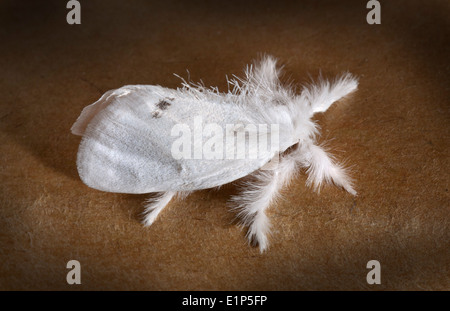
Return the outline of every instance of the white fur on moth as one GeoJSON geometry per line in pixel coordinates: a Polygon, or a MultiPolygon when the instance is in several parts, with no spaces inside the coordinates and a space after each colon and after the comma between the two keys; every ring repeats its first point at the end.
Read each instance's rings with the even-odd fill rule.
{"type": "MultiPolygon", "coordinates": [[[[323,182],[332,182],[352,194],[356,195],[345,169],[334,161],[316,142],[317,126],[311,119],[315,113],[325,112],[333,103],[357,89],[357,80],[347,73],[330,82],[320,79],[317,83],[305,86],[298,95],[289,87],[282,86],[279,79],[280,71],[275,58],[268,56],[245,69],[245,78],[235,78],[228,81],[231,90],[226,93],[182,80],[182,87],[176,90],[152,85],[133,85],[106,92],[97,102],[84,108],[81,114],[72,127],[72,133],[83,136],[77,156],[77,168],[82,181],[90,187],[103,191],[123,193],[145,193],[160,192],[161,194],[146,205],[144,224],[151,225],[165,206],[177,195],[183,197],[195,190],[217,187],[251,174],[253,178],[242,186],[244,191],[230,199],[244,225],[248,227],[247,236],[250,242],[258,244],[262,253],[267,248],[270,223],[265,211],[277,198],[281,189],[286,186],[300,169],[305,168],[308,175],[307,184],[318,190],[323,182]],[[234,135],[243,129],[238,125],[267,125],[267,133],[271,131],[271,125],[278,125],[278,144],[275,148],[259,150],[257,158],[248,156],[252,148],[247,142],[245,157],[226,157],[210,159],[195,157],[173,157],[173,147],[179,137],[176,129],[179,124],[195,125],[195,118],[201,119],[203,125],[214,124],[222,128],[226,134],[234,135]],[[270,171],[260,169],[274,158],[279,159],[270,171]]],[[[208,138],[210,145],[218,146],[223,143],[226,135],[217,135],[210,129],[208,138]]],[[[232,146],[224,143],[224,155],[232,146]]],[[[229,154],[236,155],[236,149],[229,154]]],[[[198,145],[191,148],[198,150],[198,145]]]]}

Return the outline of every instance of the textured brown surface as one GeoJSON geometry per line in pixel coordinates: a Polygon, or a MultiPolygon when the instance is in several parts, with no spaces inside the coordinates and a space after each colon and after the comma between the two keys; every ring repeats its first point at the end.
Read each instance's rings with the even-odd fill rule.
{"type": "Polygon", "coordinates": [[[214,5],[198,1],[152,3],[144,1],[82,1],[82,25],[66,25],[65,1],[11,1],[0,1],[0,154],[1,164],[0,203],[0,289],[230,290],[381,289],[449,289],[449,57],[450,9],[448,1],[382,1],[382,25],[366,24],[366,1],[303,1],[295,5],[272,1],[243,4],[239,1],[227,1],[214,5]],[[196,192],[185,200],[171,203],[151,228],[143,228],[138,219],[146,196],[105,193],[87,188],[78,178],[75,161],[80,138],[70,134],[70,128],[83,107],[93,102],[105,91],[127,84],[157,84],[175,88],[180,82],[172,73],[185,74],[187,68],[193,78],[226,90],[225,74],[241,74],[243,66],[259,54],[268,53],[280,58],[286,66],[286,76],[301,84],[321,72],[327,78],[348,70],[360,77],[360,88],[352,98],[334,107],[317,119],[322,128],[321,141],[328,141],[329,150],[352,167],[359,196],[355,198],[332,186],[325,187],[319,195],[306,188],[304,176],[300,176],[286,192],[285,199],[269,211],[274,230],[269,251],[263,255],[247,245],[243,233],[232,223],[234,215],[226,209],[225,202],[238,189],[230,184],[221,189],[196,192]],[[82,286],[66,285],[66,263],[71,259],[80,260],[82,267],[82,286]],[[366,283],[366,263],[372,259],[380,260],[382,270],[382,285],[370,286],[366,283]]]}

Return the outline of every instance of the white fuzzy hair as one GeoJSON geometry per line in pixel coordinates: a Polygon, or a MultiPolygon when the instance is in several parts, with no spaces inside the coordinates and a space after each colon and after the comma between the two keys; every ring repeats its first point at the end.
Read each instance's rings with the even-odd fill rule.
{"type": "MultiPolygon", "coordinates": [[[[279,155],[279,163],[273,171],[259,170],[253,173],[249,181],[244,182],[242,192],[232,198],[230,202],[237,211],[243,225],[248,227],[247,236],[250,243],[258,243],[261,253],[268,248],[268,236],[270,232],[270,222],[265,212],[280,195],[280,190],[288,184],[303,167],[308,175],[307,184],[319,192],[322,183],[329,182],[341,187],[353,195],[357,195],[355,191],[345,169],[334,161],[321,146],[316,145],[316,137],[319,128],[311,118],[316,113],[324,112],[334,103],[357,89],[358,82],[351,74],[345,73],[331,82],[320,77],[318,82],[303,87],[300,95],[296,95],[292,88],[283,86],[279,79],[281,68],[277,66],[277,60],[270,56],[264,56],[260,62],[247,67],[245,71],[245,77],[228,79],[229,91],[224,94],[219,92],[217,88],[208,88],[201,84],[196,84],[182,79],[182,88],[178,89],[184,96],[202,100],[212,100],[220,97],[234,102],[238,106],[253,107],[255,112],[254,119],[255,123],[276,124],[281,120],[294,131],[297,143],[289,150],[279,155]]],[[[146,210],[145,225],[151,225],[159,213],[178,192],[166,192],[148,204],[146,210]]]]}

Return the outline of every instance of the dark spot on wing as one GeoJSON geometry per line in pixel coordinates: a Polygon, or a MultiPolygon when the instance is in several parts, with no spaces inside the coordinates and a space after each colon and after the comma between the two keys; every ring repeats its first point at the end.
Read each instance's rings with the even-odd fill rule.
{"type": "Polygon", "coordinates": [[[171,104],[171,103],[165,100],[160,100],[156,105],[158,108],[162,110],[166,110],[171,104]]]}
{"type": "Polygon", "coordinates": [[[156,110],[152,112],[152,117],[155,118],[160,118],[161,116],[161,111],[156,110]]]}

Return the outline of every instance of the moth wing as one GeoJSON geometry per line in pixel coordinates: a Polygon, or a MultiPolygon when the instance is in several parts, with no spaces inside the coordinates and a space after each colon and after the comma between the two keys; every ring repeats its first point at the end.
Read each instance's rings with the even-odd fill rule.
{"type": "MultiPolygon", "coordinates": [[[[144,193],[164,191],[188,191],[216,187],[243,177],[263,166],[279,150],[266,150],[255,159],[235,159],[215,159],[195,158],[195,151],[191,150],[193,157],[176,159],[173,154],[172,147],[175,141],[181,137],[172,131],[176,125],[184,124],[189,128],[194,139],[199,126],[195,121],[195,117],[201,118],[200,131],[206,123],[214,123],[225,129],[227,124],[236,124],[246,120],[245,111],[233,104],[224,102],[199,100],[175,90],[154,86],[128,86],[104,95],[100,100],[84,109],[80,117],[74,125],[75,132],[83,135],[78,152],[77,165],[80,176],[84,183],[93,188],[104,191],[124,193],[144,193]]],[[[225,137],[216,136],[211,139],[219,143],[225,137]]],[[[288,145],[281,148],[287,149],[288,145]]]]}
{"type": "Polygon", "coordinates": [[[110,104],[113,99],[117,96],[121,96],[127,93],[127,88],[121,88],[114,90],[110,90],[101,96],[101,98],[94,103],[90,105],[85,107],[76,121],[71,128],[71,132],[75,135],[82,136],[84,133],[88,125],[94,116],[100,111],[110,104]]]}

